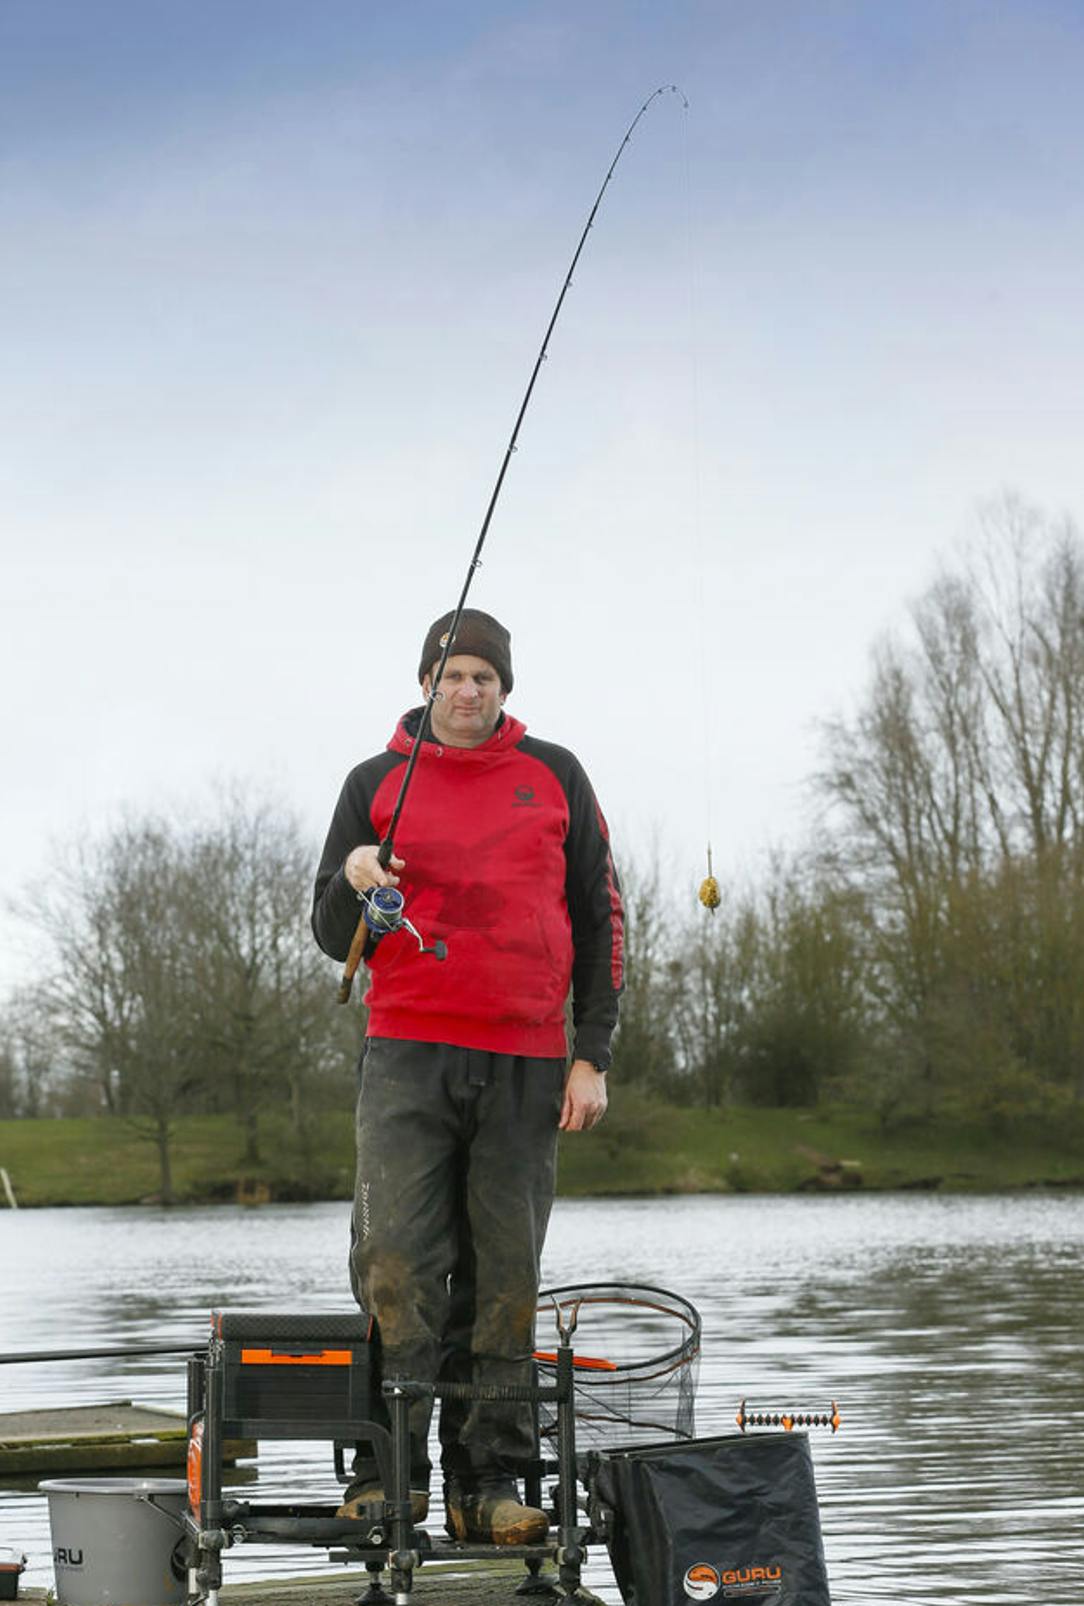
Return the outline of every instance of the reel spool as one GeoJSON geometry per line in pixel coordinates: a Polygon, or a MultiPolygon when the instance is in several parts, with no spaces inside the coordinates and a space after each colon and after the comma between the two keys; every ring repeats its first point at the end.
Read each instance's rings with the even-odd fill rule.
{"type": "Polygon", "coordinates": [[[363,897],[363,917],[368,928],[376,937],[400,929],[404,921],[405,900],[402,894],[396,887],[380,886],[370,889],[363,897]]]}
{"type": "Polygon", "coordinates": [[[387,886],[378,886],[358,895],[363,909],[362,917],[374,941],[403,928],[417,940],[420,953],[433,955],[439,962],[447,957],[447,947],[443,939],[438,939],[430,946],[426,945],[421,935],[404,913],[405,900],[398,888],[387,886]]]}

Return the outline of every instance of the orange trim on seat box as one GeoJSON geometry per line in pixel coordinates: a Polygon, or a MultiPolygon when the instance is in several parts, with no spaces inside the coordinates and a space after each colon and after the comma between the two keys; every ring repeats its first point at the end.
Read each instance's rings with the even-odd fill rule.
{"type": "Polygon", "coordinates": [[[308,1365],[349,1366],[352,1362],[352,1351],[326,1349],[316,1354],[282,1354],[269,1349],[243,1348],[241,1352],[241,1364],[266,1365],[308,1365]]]}

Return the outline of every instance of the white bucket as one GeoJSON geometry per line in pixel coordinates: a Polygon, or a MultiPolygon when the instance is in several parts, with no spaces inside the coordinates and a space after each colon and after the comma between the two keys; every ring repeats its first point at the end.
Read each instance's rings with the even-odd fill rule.
{"type": "Polygon", "coordinates": [[[38,1484],[48,1497],[57,1599],[61,1606],[181,1606],[186,1597],[186,1573],[173,1557],[183,1531],[179,1523],[187,1502],[187,1487],[184,1479],[107,1477],[55,1479],[38,1484]]]}

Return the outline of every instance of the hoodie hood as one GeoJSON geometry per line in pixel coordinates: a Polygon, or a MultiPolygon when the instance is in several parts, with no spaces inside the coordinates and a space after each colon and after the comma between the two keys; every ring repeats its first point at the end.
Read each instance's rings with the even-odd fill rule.
{"type": "MultiPolygon", "coordinates": [[[[515,748],[525,735],[527,728],[523,722],[503,710],[494,731],[486,741],[475,747],[465,748],[446,745],[435,741],[430,733],[423,744],[423,755],[450,758],[458,762],[484,761],[496,753],[508,752],[515,748]]],[[[387,745],[389,751],[407,755],[413,752],[424,709],[417,706],[403,715],[387,745]]]]}

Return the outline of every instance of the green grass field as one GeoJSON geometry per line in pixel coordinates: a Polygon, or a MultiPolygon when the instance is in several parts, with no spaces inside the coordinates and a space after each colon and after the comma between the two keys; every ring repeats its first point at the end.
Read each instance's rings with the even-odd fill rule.
{"type": "MultiPolygon", "coordinates": [[[[921,1188],[984,1191],[1035,1186],[1084,1186],[1084,1147],[1079,1130],[1023,1128],[1001,1136],[961,1120],[911,1124],[883,1132],[874,1117],[854,1107],[832,1106],[814,1110],[743,1108],[712,1111],[673,1108],[617,1088],[606,1121],[593,1133],[567,1135],[560,1143],[559,1192],[566,1196],[722,1192],[921,1188]]],[[[266,1119],[258,1166],[242,1162],[242,1134],[227,1117],[195,1117],[178,1123],[173,1146],[174,1188],[180,1202],[349,1197],[353,1187],[353,1119],[339,1110],[320,1119],[303,1147],[277,1117],[266,1119]]],[[[159,1184],[155,1147],[125,1120],[102,1118],[0,1122],[0,1157],[21,1206],[135,1203],[157,1199],[159,1184]]]]}
{"type": "MultiPolygon", "coordinates": [[[[304,1152],[276,1120],[266,1120],[261,1144],[261,1164],[253,1165],[242,1162],[243,1138],[235,1121],[223,1116],[192,1117],[178,1122],[171,1148],[174,1189],[178,1202],[233,1201],[242,1187],[258,1197],[261,1183],[275,1198],[350,1197],[354,1183],[353,1118],[345,1112],[335,1112],[320,1120],[304,1152]]],[[[155,1145],[123,1118],[23,1120],[0,1122],[0,1163],[7,1171],[20,1206],[136,1203],[157,1198],[160,1184],[155,1145]]]]}

